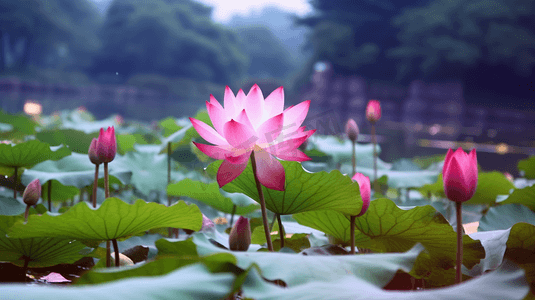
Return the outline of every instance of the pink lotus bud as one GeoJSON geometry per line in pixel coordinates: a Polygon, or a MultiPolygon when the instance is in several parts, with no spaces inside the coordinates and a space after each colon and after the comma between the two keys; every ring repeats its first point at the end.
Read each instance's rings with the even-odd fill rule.
{"type": "Polygon", "coordinates": [[[469,154],[465,153],[460,146],[455,152],[450,148],[446,155],[443,168],[443,180],[445,193],[448,199],[455,202],[465,202],[472,198],[476,190],[478,179],[478,172],[476,151],[474,148],[469,154]]]}
{"type": "Polygon", "coordinates": [[[514,182],[514,178],[510,173],[506,172],[504,172],[504,176],[511,182],[514,182]]]}
{"type": "Polygon", "coordinates": [[[251,243],[251,232],[249,220],[241,215],[231,230],[229,237],[229,242],[230,250],[237,251],[247,251],[251,243]]]}
{"type": "Polygon", "coordinates": [[[100,162],[104,163],[108,163],[112,161],[115,157],[117,149],[116,139],[114,131],[114,126],[108,128],[105,132],[103,128],[101,128],[98,140],[97,152],[100,162]]]}
{"type": "Polygon", "coordinates": [[[366,110],[366,116],[367,120],[373,124],[374,123],[378,121],[381,117],[381,109],[380,102],[377,100],[370,100],[367,105],[366,110]]]}
{"type": "Polygon", "coordinates": [[[41,185],[39,179],[35,179],[27,185],[24,191],[23,196],[23,200],[26,205],[31,206],[35,205],[38,202],[41,195],[41,185]]]}
{"type": "MultiPolygon", "coordinates": [[[[202,215],[202,222],[203,220],[202,226],[200,230],[201,231],[202,231],[206,229],[214,227],[215,225],[210,219],[203,214],[202,215]]],[[[188,234],[192,234],[194,231],[195,230],[186,229],[182,229],[188,234]]]]}
{"type": "Polygon", "coordinates": [[[357,140],[359,132],[359,129],[356,123],[353,119],[349,119],[346,124],[345,131],[347,136],[350,140],[354,142],[357,140]]]}
{"type": "Polygon", "coordinates": [[[358,217],[363,215],[367,210],[369,208],[371,195],[371,186],[369,177],[366,176],[360,173],[356,173],[352,178],[352,180],[357,181],[359,185],[360,193],[361,197],[363,201],[363,207],[362,205],[361,212],[356,216],[358,217]]]}
{"type": "Polygon", "coordinates": [[[98,143],[98,139],[94,137],[90,145],[88,153],[90,160],[93,164],[97,165],[101,164],[101,161],[99,159],[99,157],[97,151],[98,143]]]}

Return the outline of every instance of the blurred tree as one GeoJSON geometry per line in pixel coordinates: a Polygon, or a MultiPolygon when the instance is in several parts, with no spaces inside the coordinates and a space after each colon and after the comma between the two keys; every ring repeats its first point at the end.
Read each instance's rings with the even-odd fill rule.
{"type": "Polygon", "coordinates": [[[426,6],[407,10],[393,19],[393,24],[402,30],[398,36],[401,44],[388,52],[389,57],[398,59],[396,79],[401,80],[417,77],[431,79],[454,78],[462,80],[465,85],[465,92],[470,95],[492,90],[495,98],[497,93],[506,95],[514,95],[520,98],[527,96],[527,89],[522,90],[518,84],[524,82],[535,73],[535,2],[531,0],[434,0],[426,6]]]}
{"type": "Polygon", "coordinates": [[[23,71],[31,64],[38,66],[77,66],[83,66],[89,63],[91,53],[98,49],[99,43],[94,31],[100,20],[98,12],[92,3],[87,0],[1,0],[0,4],[0,49],[0,72],[5,70],[8,56],[13,63],[13,70],[23,71]],[[13,50],[20,47],[20,51],[13,50]]]}
{"type": "Polygon", "coordinates": [[[384,51],[397,45],[396,37],[397,29],[392,27],[390,20],[401,11],[409,7],[425,4],[430,0],[396,1],[382,0],[363,0],[359,1],[345,0],[312,0],[311,3],[315,11],[312,15],[301,17],[294,16],[296,24],[310,27],[313,31],[308,37],[307,47],[312,48],[314,54],[311,60],[326,60],[332,63],[335,73],[348,74],[356,73],[377,79],[387,80],[392,78],[396,71],[393,60],[387,57],[384,51]]]}
{"type": "Polygon", "coordinates": [[[249,55],[250,61],[249,67],[246,74],[251,77],[262,78],[268,78],[273,77],[283,79],[292,71],[295,65],[292,61],[290,53],[284,47],[281,42],[273,33],[269,28],[262,26],[256,26],[252,25],[242,27],[234,28],[241,42],[241,48],[249,55]]]}
{"type": "Polygon", "coordinates": [[[125,79],[136,74],[160,74],[170,77],[180,77],[226,84],[239,79],[245,72],[247,65],[247,57],[238,46],[238,41],[232,32],[212,22],[211,17],[211,8],[190,0],[115,0],[108,9],[105,22],[99,34],[103,42],[103,48],[92,67],[88,69],[93,75],[99,75],[107,81],[112,75],[121,74],[125,79]]]}
{"type": "Polygon", "coordinates": [[[509,66],[518,74],[524,76],[531,76],[535,62],[535,3],[531,0],[454,0],[435,0],[426,6],[407,10],[395,18],[393,24],[401,29],[399,37],[401,45],[390,50],[389,56],[402,60],[398,65],[398,79],[403,78],[408,74],[429,77],[456,77],[481,63],[488,65],[496,66],[501,64],[509,66]]]}

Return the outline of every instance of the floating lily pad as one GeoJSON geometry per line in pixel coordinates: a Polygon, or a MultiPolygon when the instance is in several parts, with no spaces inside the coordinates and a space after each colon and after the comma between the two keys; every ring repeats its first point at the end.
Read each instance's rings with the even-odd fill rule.
{"type": "MultiPolygon", "coordinates": [[[[269,189],[263,186],[262,187],[267,209],[275,213],[282,215],[314,210],[327,209],[336,210],[344,213],[356,215],[360,212],[363,203],[360,194],[358,183],[352,181],[349,177],[342,174],[337,170],[334,170],[329,173],[325,172],[310,173],[303,169],[299,162],[289,161],[281,161],[285,171],[285,191],[278,191],[269,189]]],[[[222,188],[228,193],[242,193],[259,202],[258,193],[254,178],[250,161],[242,174],[222,188]]],[[[215,176],[222,161],[216,161],[208,166],[206,170],[210,175],[215,176]]]]}
{"type": "MultiPolygon", "coordinates": [[[[66,264],[75,262],[84,256],[82,250],[87,247],[80,242],[67,239],[51,238],[42,237],[34,238],[26,238],[22,239],[5,237],[7,232],[16,222],[23,222],[23,216],[0,216],[0,261],[8,261],[19,266],[24,266],[24,257],[29,257],[28,267],[46,267],[64,263],[66,264]]],[[[85,254],[89,253],[86,250],[85,254]]]]}
{"type": "MultiPolygon", "coordinates": [[[[369,209],[363,216],[356,218],[355,224],[357,229],[355,236],[355,245],[378,252],[399,252],[406,251],[418,243],[424,245],[432,258],[440,261],[442,266],[454,267],[456,259],[456,234],[447,220],[430,205],[406,209],[398,207],[391,200],[383,198],[371,201],[369,209]]],[[[297,214],[293,216],[299,223],[328,233],[346,242],[349,241],[349,218],[336,212],[330,211],[314,211],[297,214]]],[[[463,263],[468,268],[472,267],[485,257],[484,249],[479,241],[472,240],[469,236],[465,235],[463,239],[464,250],[463,263]]]]}
{"type": "Polygon", "coordinates": [[[127,237],[150,229],[163,227],[184,228],[198,231],[202,226],[202,215],[196,205],[186,205],[182,200],[170,207],[154,203],[148,203],[142,200],[138,200],[132,205],[128,204],[117,198],[112,197],[106,199],[102,205],[96,210],[89,207],[87,203],[83,202],[77,204],[61,215],[53,215],[48,213],[41,216],[29,216],[27,225],[19,222],[12,226],[8,236],[18,238],[41,237],[45,236],[52,237],[71,238],[89,240],[107,240],[127,237]]]}
{"type": "MultiPolygon", "coordinates": [[[[173,184],[170,184],[167,188],[167,194],[173,196],[184,196],[198,200],[211,206],[222,212],[229,213],[229,214],[233,213],[233,207],[235,204],[231,199],[221,195],[217,182],[213,182],[209,184],[192,180],[187,178],[173,184]]],[[[236,206],[235,214],[240,215],[245,215],[259,209],[259,204],[250,204],[247,206],[236,206]]]]}
{"type": "MultiPolygon", "coordinates": [[[[67,186],[73,186],[79,189],[93,184],[94,180],[95,165],[91,163],[87,155],[76,153],[72,154],[57,161],[45,161],[24,172],[21,178],[22,183],[26,185],[33,180],[37,178],[42,183],[52,180],[56,180],[67,186]]],[[[115,160],[109,163],[110,183],[117,183],[128,184],[132,175],[132,171],[120,170],[116,167],[115,160]]],[[[102,163],[99,168],[99,178],[104,178],[104,169],[102,163]]],[[[116,157],[118,160],[120,157],[116,157]]]]}
{"type": "Polygon", "coordinates": [[[49,160],[58,160],[72,153],[67,147],[52,147],[48,144],[37,140],[31,140],[29,141],[14,145],[10,144],[4,144],[0,143],[0,165],[14,168],[15,167],[30,167],[42,162],[49,160]]]}

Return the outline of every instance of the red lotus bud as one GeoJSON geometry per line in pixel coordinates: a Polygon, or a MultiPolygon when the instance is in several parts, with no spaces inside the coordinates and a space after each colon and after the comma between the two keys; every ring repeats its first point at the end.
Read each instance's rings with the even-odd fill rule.
{"type": "Polygon", "coordinates": [[[477,188],[478,176],[477,157],[475,148],[468,155],[459,147],[455,152],[450,148],[446,155],[443,168],[443,180],[445,193],[448,199],[455,202],[465,202],[472,198],[477,188]]]}
{"type": "Polygon", "coordinates": [[[114,126],[108,128],[105,132],[101,127],[97,147],[97,152],[99,159],[102,163],[108,163],[112,161],[115,157],[117,149],[116,139],[114,131],[114,126]]]}
{"type": "Polygon", "coordinates": [[[237,251],[247,251],[251,243],[251,232],[249,220],[241,215],[231,230],[229,237],[229,242],[230,250],[237,251]]]}
{"type": "Polygon", "coordinates": [[[356,173],[352,178],[352,180],[357,181],[359,185],[360,193],[361,197],[363,201],[363,205],[361,209],[361,211],[357,216],[357,217],[361,216],[366,212],[369,207],[371,198],[371,186],[369,177],[366,176],[360,173],[356,173]]]}
{"type": "Polygon", "coordinates": [[[99,159],[97,151],[98,143],[98,139],[94,137],[90,145],[88,153],[90,160],[93,164],[97,165],[101,164],[101,161],[99,159]]]}
{"type": "Polygon", "coordinates": [[[359,132],[359,129],[356,123],[353,119],[349,119],[346,124],[345,130],[346,134],[350,140],[354,142],[357,140],[359,132]]]}
{"type": "Polygon", "coordinates": [[[39,179],[35,179],[27,185],[24,191],[23,196],[23,200],[26,205],[31,206],[35,205],[38,202],[41,195],[41,185],[39,179]]]}
{"type": "Polygon", "coordinates": [[[378,121],[381,117],[381,109],[380,102],[377,100],[370,100],[367,105],[366,110],[366,117],[369,122],[374,123],[378,121]]]}

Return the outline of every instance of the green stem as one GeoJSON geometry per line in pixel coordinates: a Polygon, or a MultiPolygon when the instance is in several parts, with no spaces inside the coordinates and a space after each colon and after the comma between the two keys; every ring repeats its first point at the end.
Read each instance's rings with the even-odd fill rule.
{"type": "Polygon", "coordinates": [[[25,210],[24,217],[24,223],[26,223],[28,218],[30,206],[31,205],[27,205],[25,210]]]}
{"type": "Polygon", "coordinates": [[[51,194],[52,184],[52,180],[49,180],[48,183],[47,197],[48,199],[48,209],[50,213],[51,211],[51,194]]]}
{"type": "Polygon", "coordinates": [[[112,239],[111,241],[112,241],[114,249],[115,259],[115,267],[119,267],[120,266],[119,251],[118,244],[116,239],[112,239]]]}
{"type": "Polygon", "coordinates": [[[106,243],[106,267],[109,268],[111,267],[111,255],[110,244],[110,240],[107,240],[106,243]]]}
{"type": "Polygon", "coordinates": [[[104,164],[104,178],[105,194],[105,198],[106,198],[110,197],[109,182],[108,164],[106,161],[104,164]]]}
{"type": "Polygon", "coordinates": [[[18,172],[18,167],[14,167],[14,188],[13,186],[14,193],[14,197],[16,200],[17,196],[17,188],[18,172]]]}
{"type": "Polygon", "coordinates": [[[96,200],[98,181],[99,169],[99,165],[95,165],[95,171],[93,188],[92,199],[92,204],[95,209],[96,207],[96,200]]]}
{"type": "Polygon", "coordinates": [[[373,156],[374,176],[374,192],[378,194],[379,190],[377,179],[377,163],[376,138],[375,126],[373,122],[371,125],[371,131],[373,146],[373,156]]]}
{"type": "Polygon", "coordinates": [[[230,226],[232,229],[234,217],[236,210],[237,207],[236,204],[233,204],[233,207],[231,215],[230,226]]]}
{"type": "Polygon", "coordinates": [[[353,174],[352,178],[356,173],[356,151],[355,146],[356,148],[356,142],[354,141],[352,141],[352,166],[353,174]]]}
{"type": "Polygon", "coordinates": [[[352,216],[354,215],[350,216],[350,238],[351,250],[350,254],[355,254],[355,224],[356,216],[352,216]]]}
{"type": "Polygon", "coordinates": [[[272,220],[270,227],[270,232],[273,231],[274,223],[275,225],[276,217],[277,217],[276,214],[274,214],[272,220]]]}
{"type": "Polygon", "coordinates": [[[269,252],[273,252],[273,247],[270,235],[270,231],[268,227],[268,223],[266,206],[262,188],[257,175],[256,161],[255,163],[254,151],[252,151],[251,156],[252,168],[257,188],[260,201],[262,215],[264,231],[265,231],[266,239],[269,252]]]}
{"type": "Polygon", "coordinates": [[[463,249],[462,238],[463,234],[462,219],[462,202],[455,202],[456,203],[457,229],[457,251],[456,274],[456,283],[461,283],[462,281],[462,277],[461,268],[463,256],[463,249]]]}
{"type": "Polygon", "coordinates": [[[285,233],[284,228],[282,223],[281,218],[279,214],[276,214],[277,219],[279,226],[279,233],[281,242],[280,243],[280,248],[282,248],[284,247],[285,237],[285,233]]]}

